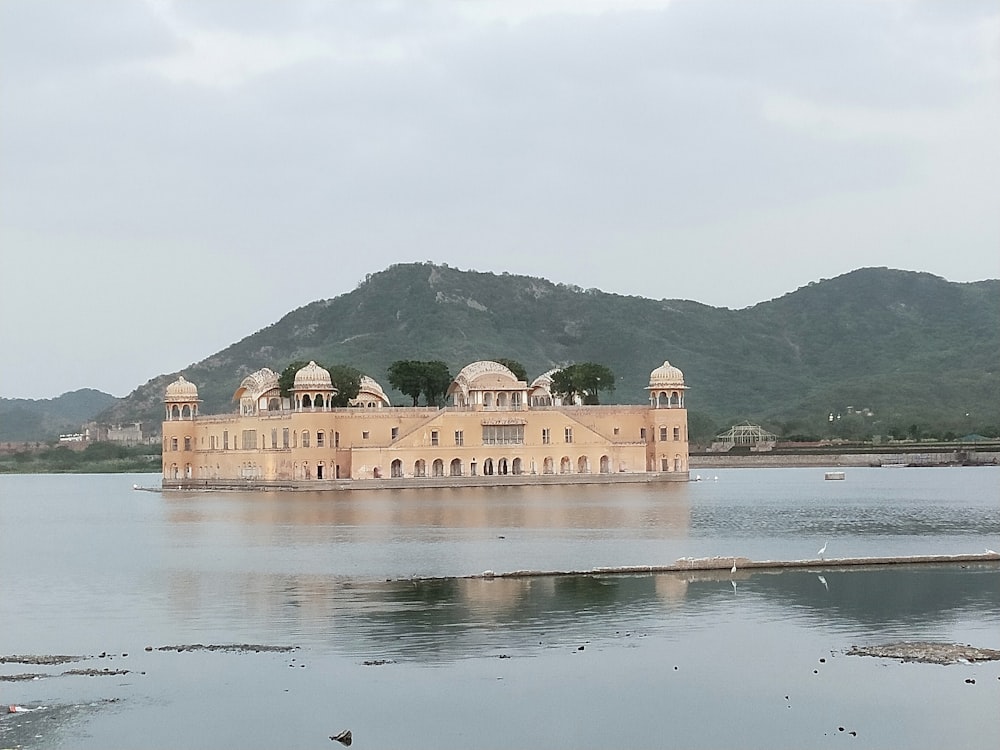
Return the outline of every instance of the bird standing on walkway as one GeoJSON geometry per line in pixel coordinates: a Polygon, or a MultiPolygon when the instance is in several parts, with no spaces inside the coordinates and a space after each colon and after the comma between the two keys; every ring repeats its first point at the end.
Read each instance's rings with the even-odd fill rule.
{"type": "Polygon", "coordinates": [[[824,544],[818,551],[818,555],[820,559],[824,559],[824,556],[826,552],[828,542],[824,542],[824,544]]]}

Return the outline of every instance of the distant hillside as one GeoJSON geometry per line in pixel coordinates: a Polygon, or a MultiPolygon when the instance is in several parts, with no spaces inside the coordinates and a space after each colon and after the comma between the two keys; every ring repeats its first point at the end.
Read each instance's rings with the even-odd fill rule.
{"type": "Polygon", "coordinates": [[[43,441],[65,433],[77,432],[82,424],[93,419],[99,413],[106,410],[118,400],[115,396],[92,389],[83,389],[66,393],[56,398],[36,400],[0,398],[0,442],[15,441],[43,441]]]}
{"type": "MultiPolygon", "coordinates": [[[[531,277],[457,270],[429,264],[400,264],[370,276],[352,292],[297,309],[270,326],[183,370],[184,376],[198,385],[204,414],[233,411],[232,396],[243,376],[265,365],[278,370],[294,359],[354,365],[387,386],[385,368],[396,359],[442,359],[456,374],[463,365],[481,358],[506,357],[521,361],[532,377],[560,364],[591,360],[609,365],[621,378],[609,401],[642,403],[648,372],[667,359],[684,370],[690,390],[688,402],[696,428],[706,432],[748,418],[785,434],[851,425],[881,433],[920,428],[921,424],[942,425],[960,434],[1000,425],[1000,280],[958,284],[928,274],[877,268],[863,269],[806,286],[780,298],[738,311],[679,300],[652,300],[581,289],[531,277]],[[847,414],[848,406],[875,412],[865,425],[847,414]],[[843,415],[843,421],[824,428],[830,412],[843,415]]],[[[156,377],[100,415],[110,422],[161,420],[163,389],[177,374],[156,377]]],[[[396,403],[407,403],[399,394],[392,394],[396,403]]]]}

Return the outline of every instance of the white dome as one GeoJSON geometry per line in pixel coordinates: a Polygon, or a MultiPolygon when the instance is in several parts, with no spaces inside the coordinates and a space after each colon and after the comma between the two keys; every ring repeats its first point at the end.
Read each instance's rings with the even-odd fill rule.
{"type": "Polygon", "coordinates": [[[170,402],[189,402],[198,400],[198,391],[195,384],[186,380],[183,376],[179,376],[178,379],[168,385],[165,391],[165,401],[170,402]]]}
{"type": "Polygon", "coordinates": [[[294,380],[293,390],[299,391],[326,390],[333,390],[332,380],[329,371],[317,365],[313,360],[308,365],[297,371],[294,380]]]}
{"type": "Polygon", "coordinates": [[[684,387],[684,376],[682,371],[677,367],[670,365],[669,361],[664,361],[663,365],[653,370],[650,374],[649,388],[661,388],[684,387]]]}

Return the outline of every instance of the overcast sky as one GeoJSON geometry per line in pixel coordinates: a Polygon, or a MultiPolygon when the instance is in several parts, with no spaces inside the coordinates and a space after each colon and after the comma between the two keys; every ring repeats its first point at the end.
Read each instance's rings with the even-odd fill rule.
{"type": "Polygon", "coordinates": [[[179,371],[308,303],[351,291],[364,276],[398,262],[429,260],[467,269],[532,275],[610,292],[742,308],[866,265],[928,271],[961,282],[1000,276],[1000,2],[801,0],[496,0],[492,2],[284,0],[1,0],[0,5],[0,396],[46,398],[87,386],[122,396],[159,373],[179,371]]]}

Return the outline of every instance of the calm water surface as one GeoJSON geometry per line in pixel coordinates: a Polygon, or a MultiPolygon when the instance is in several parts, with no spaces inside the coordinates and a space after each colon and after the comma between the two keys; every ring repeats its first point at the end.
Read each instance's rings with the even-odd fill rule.
{"type": "Polygon", "coordinates": [[[0,715],[0,747],[338,747],[327,736],[351,728],[356,747],[833,747],[992,747],[1000,744],[1000,662],[942,667],[844,655],[850,645],[933,639],[1000,649],[1000,567],[995,564],[869,570],[718,574],[552,577],[494,580],[456,578],[486,570],[587,570],[602,566],[670,563],[682,556],[743,556],[755,559],[812,558],[825,542],[828,557],[978,552],[1000,548],[1000,468],[848,469],[846,482],[823,482],[823,469],[720,470],[690,484],[671,486],[496,488],[315,494],[158,494],[132,491],[132,483],[155,484],[154,476],[1,476],[0,486],[0,654],[64,654],[86,657],[63,666],[0,664],[0,677],[31,673],[39,679],[0,682],[0,702],[40,710],[0,715]],[[293,652],[159,651],[159,646],[193,644],[294,646],[293,652]],[[90,677],[61,674],[71,669],[128,670],[127,674],[90,677]]]}

